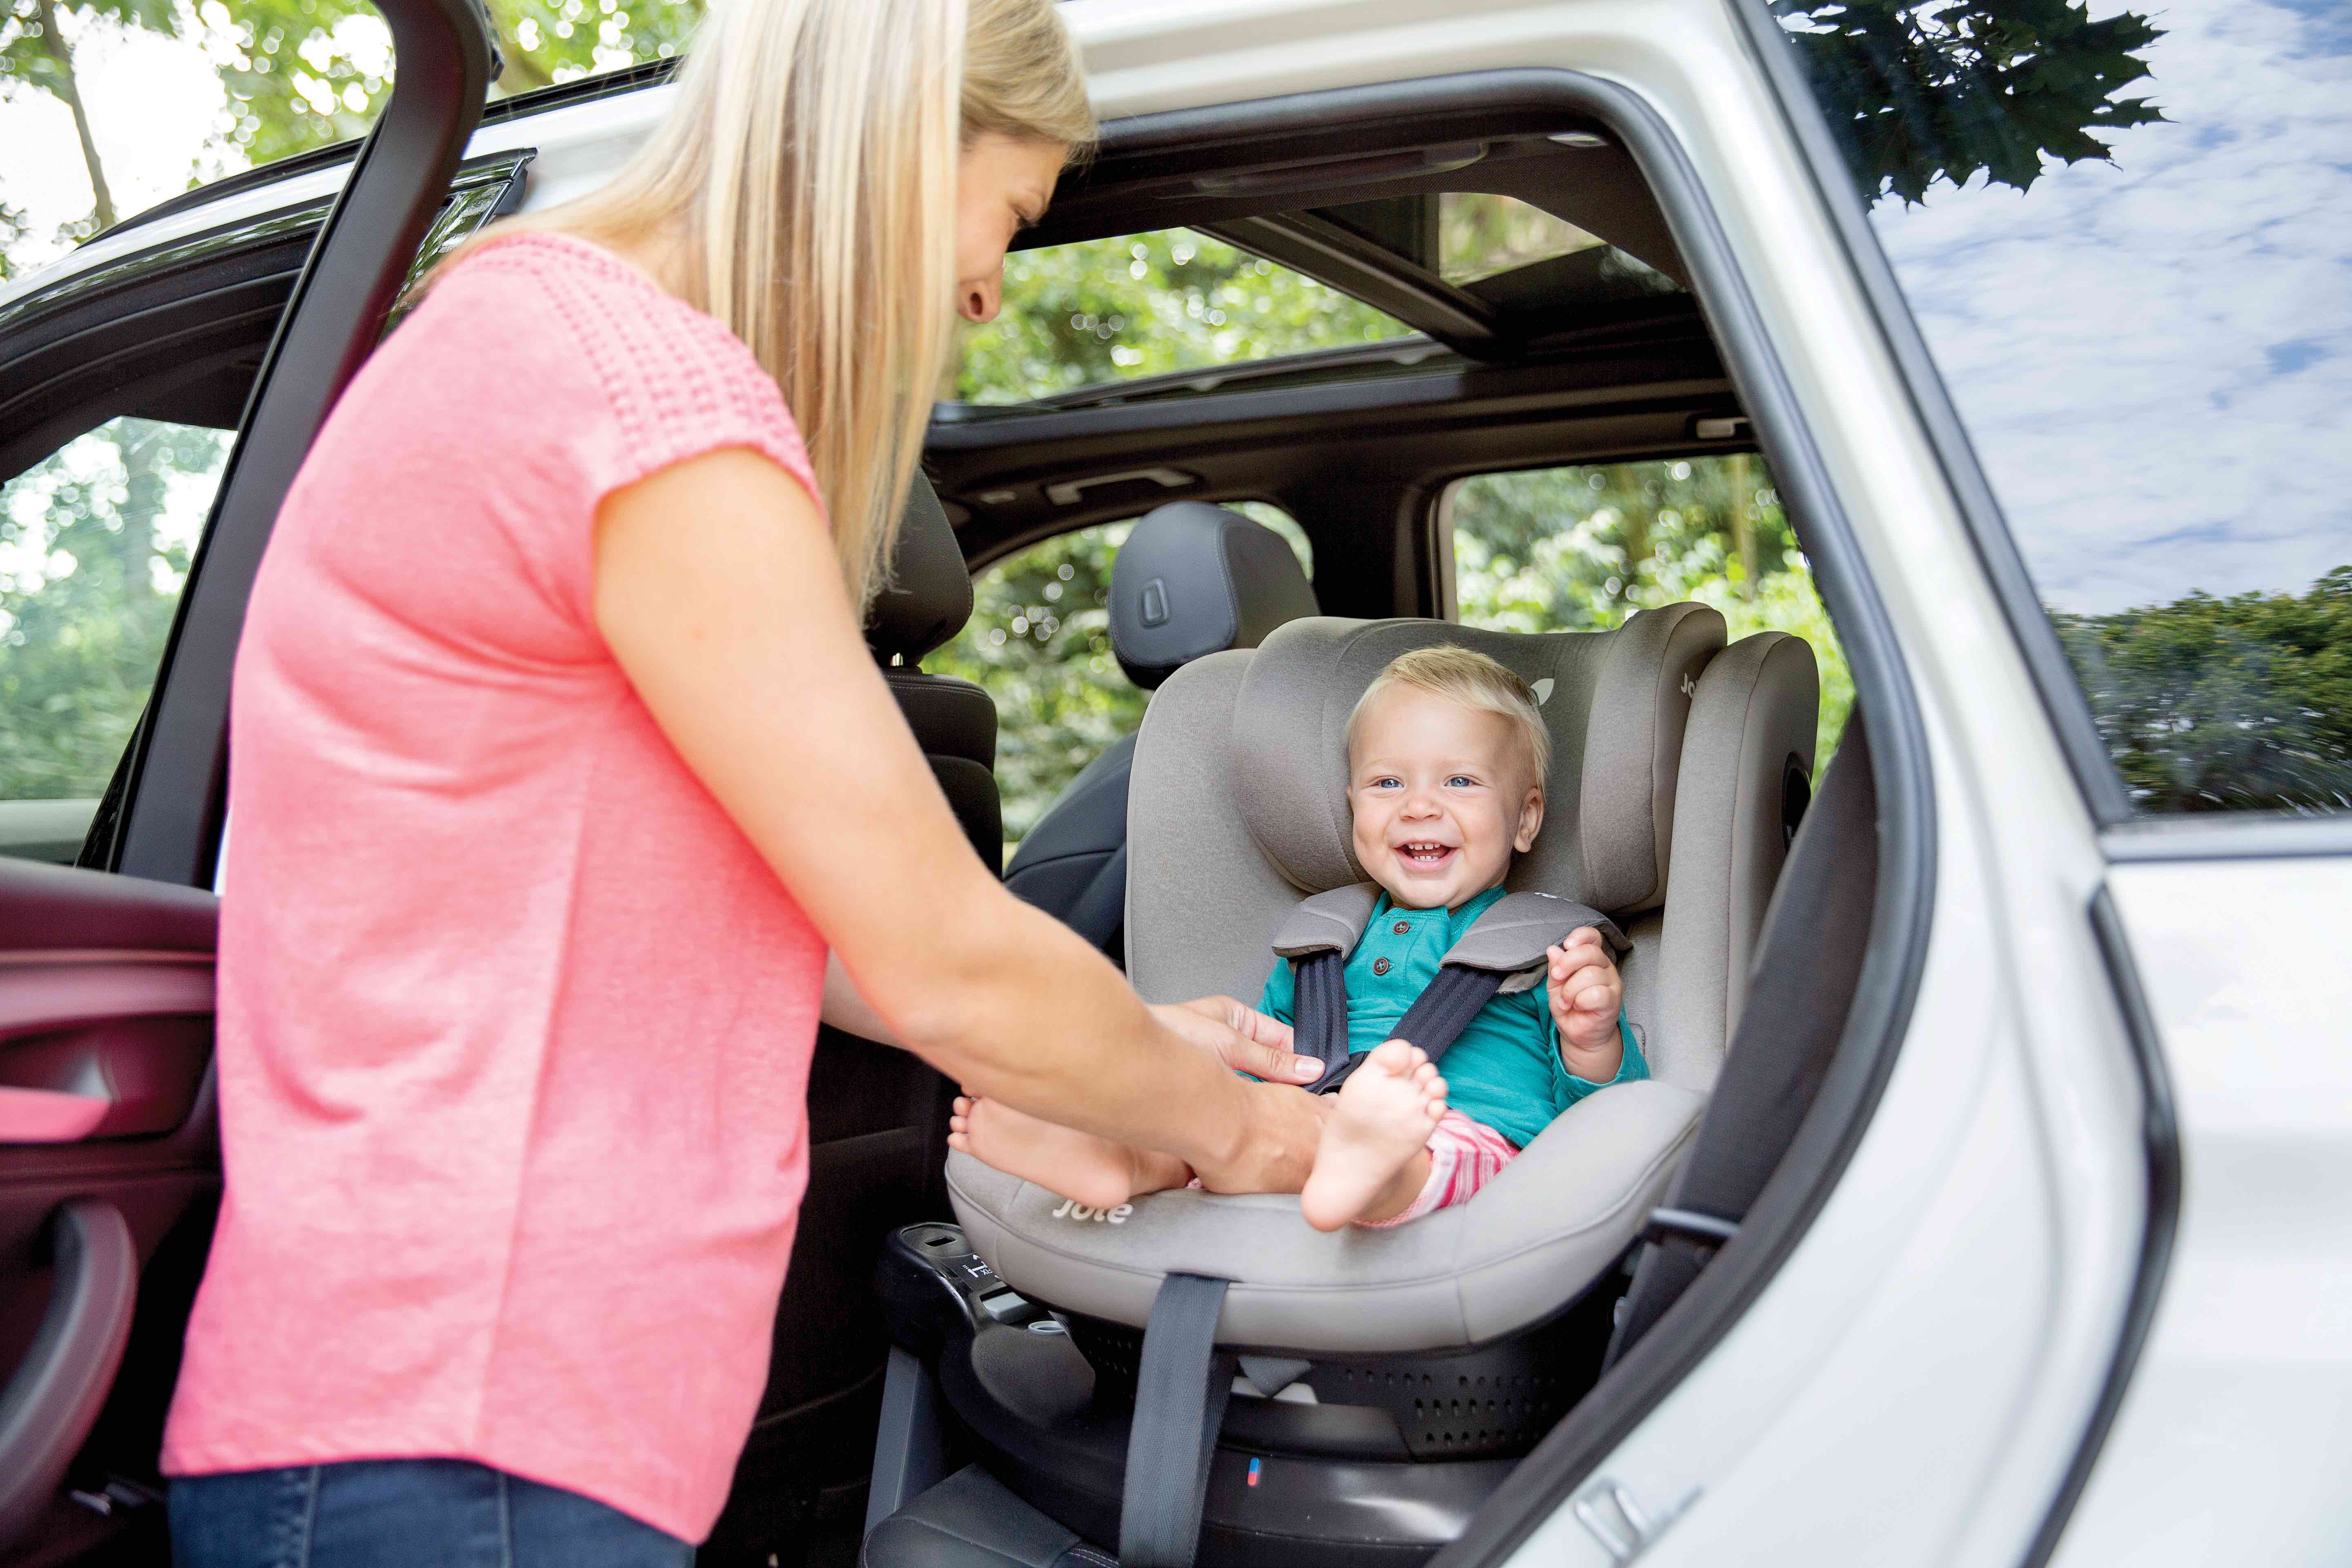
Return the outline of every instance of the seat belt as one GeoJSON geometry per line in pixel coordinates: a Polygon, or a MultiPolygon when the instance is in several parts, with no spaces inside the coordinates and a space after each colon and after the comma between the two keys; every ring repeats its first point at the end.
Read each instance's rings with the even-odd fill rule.
{"type": "Polygon", "coordinates": [[[1118,1558],[1120,1568],[1191,1568],[1195,1560],[1216,1440],[1235,1373],[1235,1359],[1214,1349],[1217,1326],[1230,1280],[1172,1272],[1164,1278],[1148,1320],[1139,1363],[1137,1392],[1124,1475],[1118,1558]]]}
{"type": "MultiPolygon", "coordinates": [[[[1581,926],[1594,927],[1614,957],[1623,958],[1632,945],[1611,919],[1580,903],[1542,893],[1515,893],[1495,902],[1448,949],[1436,976],[1402,1017],[1391,1035],[1418,1047],[1433,1061],[1440,1058],[1495,994],[1533,988],[1544,981],[1546,951],[1581,926]]],[[[1349,1049],[1344,968],[1377,904],[1378,889],[1369,882],[1314,896],[1300,904],[1275,937],[1274,951],[1292,963],[1294,977],[1294,1052],[1319,1058],[1326,1070],[1308,1089],[1315,1093],[1335,1093],[1364,1057],[1349,1049]]]]}
{"type": "Polygon", "coordinates": [[[1838,1047],[1858,981],[1874,911],[1877,868],[1876,804],[1866,735],[1858,710],[1792,844],[1752,963],[1750,990],[1697,1135],[1664,1206],[1654,1211],[1643,1232],[1644,1246],[1603,1363],[1613,1366],[1664,1316],[1737,1231],[1799,1131],[1838,1047]]]}

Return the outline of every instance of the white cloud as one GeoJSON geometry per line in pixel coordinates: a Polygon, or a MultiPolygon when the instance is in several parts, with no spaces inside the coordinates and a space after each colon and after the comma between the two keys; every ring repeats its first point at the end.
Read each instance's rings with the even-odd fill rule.
{"type": "Polygon", "coordinates": [[[2172,121],[2114,133],[2114,162],[2053,169],[2026,194],[1977,181],[1963,192],[1938,185],[1920,208],[1883,201],[1873,218],[2046,601],[2064,609],[2094,612],[2175,599],[2189,592],[2300,591],[2326,569],[2352,562],[2352,27],[2327,0],[2305,0],[2307,10],[2243,0],[2189,0],[2151,11],[2167,34],[2148,53],[2155,81],[2139,84],[2172,121]]]}

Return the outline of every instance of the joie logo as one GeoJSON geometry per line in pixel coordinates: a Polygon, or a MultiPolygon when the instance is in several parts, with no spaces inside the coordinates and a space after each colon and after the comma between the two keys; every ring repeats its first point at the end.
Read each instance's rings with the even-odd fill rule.
{"type": "Polygon", "coordinates": [[[1686,673],[1681,681],[1680,689],[1686,699],[1695,698],[1696,689],[1696,681],[1694,674],[1686,673]]]}
{"type": "Polygon", "coordinates": [[[1122,1204],[1107,1210],[1095,1208],[1068,1200],[1052,1213],[1050,1217],[1077,1221],[1122,1225],[1132,1215],[1132,1204],[1122,1204]]]}

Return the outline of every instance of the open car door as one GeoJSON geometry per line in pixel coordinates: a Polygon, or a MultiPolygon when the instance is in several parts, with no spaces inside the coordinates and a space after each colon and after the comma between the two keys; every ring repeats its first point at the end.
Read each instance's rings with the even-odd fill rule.
{"type": "MultiPolygon", "coordinates": [[[[235,251],[235,277],[188,283],[131,261],[89,270],[0,309],[0,485],[22,479],[86,438],[212,451],[219,486],[194,547],[147,704],[101,802],[39,801],[12,855],[0,858],[0,1560],[49,1563],[92,1558],[164,1561],[156,1452],[189,1306],[207,1247],[221,1181],[211,1077],[216,863],[225,800],[228,685],[247,595],[281,500],[325,415],[376,341],[429,228],[446,245],[497,210],[520,160],[505,160],[497,195],[451,187],[497,65],[485,20],[467,0],[380,0],[399,62],[395,87],[331,208],[292,233],[314,236],[287,291],[256,285],[257,257],[289,229],[219,230],[166,247],[176,268],[235,251]],[[44,837],[82,842],[79,867],[38,864],[44,837]]],[[[69,482],[58,468],[59,506],[94,487],[69,482]]]]}

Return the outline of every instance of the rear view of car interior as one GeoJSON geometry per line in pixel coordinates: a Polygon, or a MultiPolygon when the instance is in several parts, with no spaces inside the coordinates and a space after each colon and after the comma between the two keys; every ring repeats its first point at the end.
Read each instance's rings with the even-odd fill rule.
{"type": "MultiPolygon", "coordinates": [[[[1628,932],[1627,1010],[1654,1075],[1580,1101],[1473,1202],[1385,1233],[1310,1231],[1292,1199],[1160,1193],[1100,1214],[956,1154],[914,1222],[812,1246],[871,1258],[888,1346],[861,1547],[869,1564],[1475,1561],[1506,1551],[1572,1445],[1630,1415],[1641,1346],[1746,1215],[1810,1111],[1845,1031],[1876,904],[1880,805],[1843,653],[1813,584],[1801,506],[1783,500],[1695,272],[1626,139],[1602,115],[1482,102],[1475,89],[1398,99],[1378,153],[1318,151],[1316,136],[1148,120],[1072,177],[1009,274],[1007,319],[979,332],[933,426],[898,586],[928,625],[926,646],[876,643],[895,681],[954,679],[958,717],[928,693],[907,707],[978,847],[1003,856],[1013,888],[1095,941],[1153,1002],[1259,992],[1274,929],[1303,897],[1355,882],[1339,791],[1345,717],[1375,672],[1403,649],[1450,642],[1486,651],[1530,681],[1551,727],[1555,763],[1546,827],[1509,884],[1587,902],[1628,932]],[[994,799],[966,804],[976,696],[999,707],[994,799]],[[950,534],[978,593],[913,565],[950,534]]],[[[756,1504],[745,1485],[715,1548],[756,1504]]],[[[796,1256],[786,1298],[817,1288],[796,1256]]]]}

